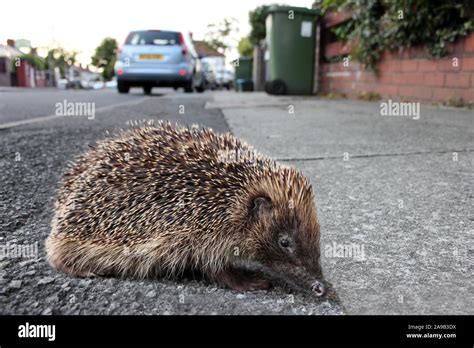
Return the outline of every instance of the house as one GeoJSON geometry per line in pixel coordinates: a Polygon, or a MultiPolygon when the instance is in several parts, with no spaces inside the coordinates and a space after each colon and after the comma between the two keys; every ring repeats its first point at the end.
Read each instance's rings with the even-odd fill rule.
{"type": "Polygon", "coordinates": [[[32,48],[27,40],[11,40],[7,40],[7,45],[0,44],[0,86],[36,87],[44,87],[47,85],[46,72],[36,69],[28,60],[23,58],[24,52],[18,49],[18,46],[26,47],[33,56],[37,55],[36,48],[32,48]],[[25,45],[25,41],[29,46],[20,46],[25,45]]]}
{"type": "Polygon", "coordinates": [[[12,62],[14,58],[20,56],[22,52],[15,48],[15,44],[13,40],[8,40],[6,45],[0,44],[0,86],[11,86],[15,84],[14,79],[12,79],[12,62]]]}
{"type": "Polygon", "coordinates": [[[213,48],[206,42],[204,41],[193,41],[196,51],[200,57],[204,58],[205,57],[225,57],[224,55],[213,48]]]}
{"type": "Polygon", "coordinates": [[[221,53],[211,47],[207,42],[203,41],[194,41],[194,45],[198,54],[201,58],[203,62],[207,62],[214,72],[222,71],[225,70],[225,56],[221,53]]]}

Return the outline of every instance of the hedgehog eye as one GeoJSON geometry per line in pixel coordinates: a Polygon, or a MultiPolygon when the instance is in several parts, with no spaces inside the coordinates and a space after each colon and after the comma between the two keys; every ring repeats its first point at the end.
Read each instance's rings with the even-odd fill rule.
{"type": "Polygon", "coordinates": [[[287,238],[283,238],[279,240],[279,245],[283,248],[288,248],[290,245],[290,240],[287,238]]]}

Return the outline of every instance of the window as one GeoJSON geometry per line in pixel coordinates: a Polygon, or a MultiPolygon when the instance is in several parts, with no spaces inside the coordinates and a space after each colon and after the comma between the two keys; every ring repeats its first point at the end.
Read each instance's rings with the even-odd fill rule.
{"type": "Polygon", "coordinates": [[[125,45],[179,45],[179,36],[177,32],[163,31],[137,31],[131,33],[127,38],[125,45]]]}

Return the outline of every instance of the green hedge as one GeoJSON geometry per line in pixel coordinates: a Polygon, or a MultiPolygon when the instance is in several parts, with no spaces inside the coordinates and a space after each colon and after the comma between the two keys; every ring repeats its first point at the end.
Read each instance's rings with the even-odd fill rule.
{"type": "Polygon", "coordinates": [[[327,10],[346,9],[352,13],[352,19],[332,30],[338,40],[346,40],[355,39],[356,44],[353,49],[353,57],[373,69],[380,58],[382,51],[386,49],[393,50],[402,47],[409,47],[417,45],[425,45],[428,56],[438,58],[447,54],[447,44],[467,35],[474,30],[474,1],[449,1],[440,2],[431,0],[324,0],[323,7],[327,10]]]}

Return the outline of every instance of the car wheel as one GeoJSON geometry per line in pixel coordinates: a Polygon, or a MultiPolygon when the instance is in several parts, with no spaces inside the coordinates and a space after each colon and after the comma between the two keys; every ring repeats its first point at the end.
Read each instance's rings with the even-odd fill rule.
{"type": "Polygon", "coordinates": [[[149,95],[151,94],[152,88],[151,86],[144,86],[143,88],[144,94],[149,95]]]}
{"type": "Polygon", "coordinates": [[[192,93],[194,91],[193,86],[193,79],[191,79],[185,83],[184,88],[184,92],[187,93],[192,93]]]}
{"type": "Polygon", "coordinates": [[[130,87],[127,83],[122,81],[118,81],[117,84],[117,88],[119,93],[124,94],[129,93],[130,87]]]}

